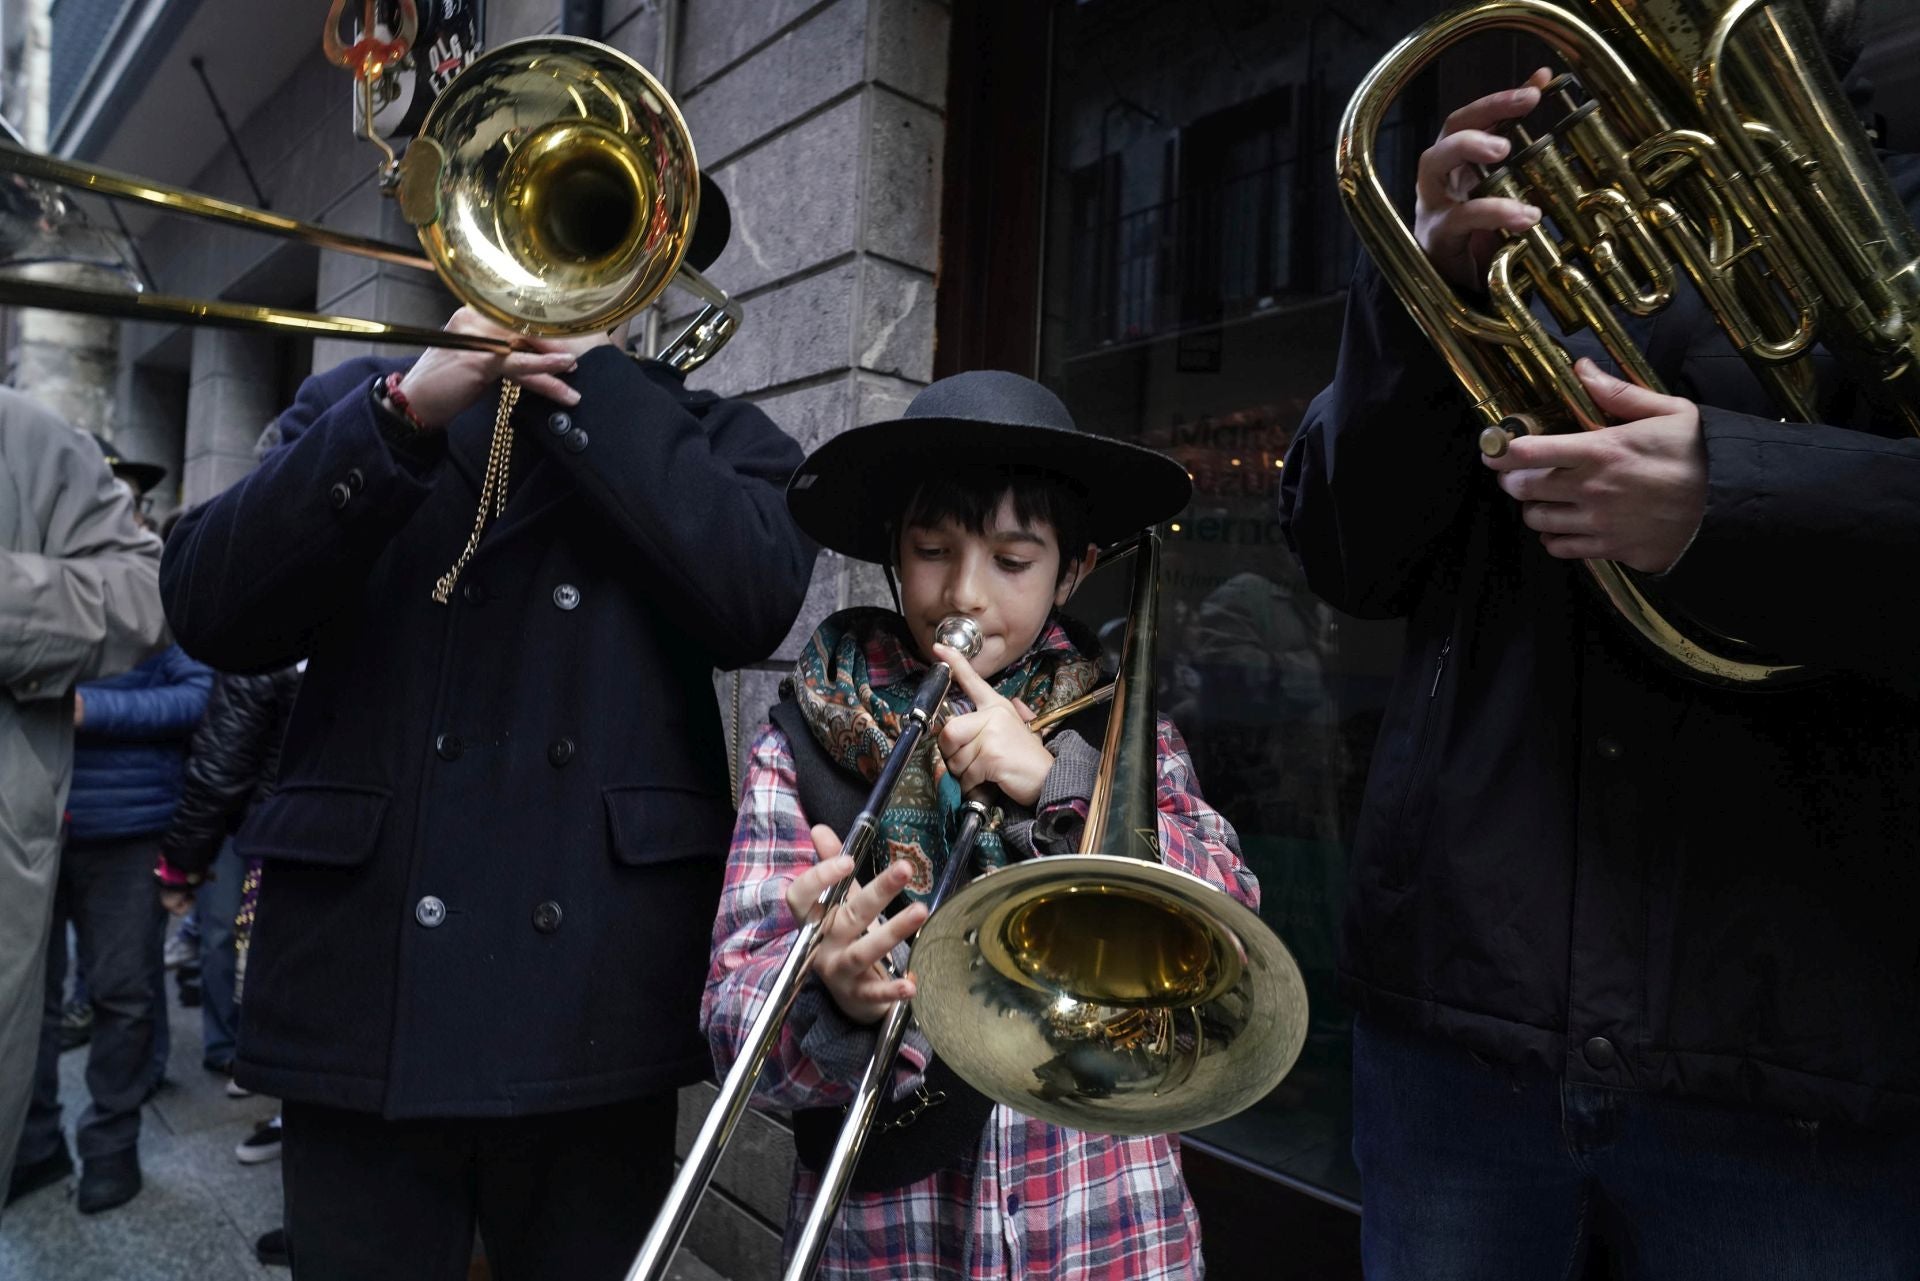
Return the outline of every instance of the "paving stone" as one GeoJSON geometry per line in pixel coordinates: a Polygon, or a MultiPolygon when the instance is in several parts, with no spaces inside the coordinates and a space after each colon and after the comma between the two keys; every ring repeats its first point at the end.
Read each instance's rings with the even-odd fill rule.
{"type": "Polygon", "coordinates": [[[681,37],[681,67],[678,82],[690,92],[768,40],[816,5],[819,0],[700,0],[687,6],[681,37]]]}
{"type": "Polygon", "coordinates": [[[948,41],[951,12],[938,0],[873,0],[870,24],[873,35],[870,77],[932,107],[944,107],[948,74],[948,41]]]}
{"type": "Polygon", "coordinates": [[[932,273],[938,265],[938,239],[944,123],[937,112],[887,91],[869,90],[865,191],[860,214],[864,248],[932,273]]]}
{"type": "Polygon", "coordinates": [[[704,163],[715,166],[859,83],[866,74],[866,0],[838,0],[684,97],[680,103],[704,163]]]}
{"type": "Polygon", "coordinates": [[[727,196],[733,220],[730,242],[707,274],[730,291],[745,292],[781,280],[854,249],[862,220],[850,196],[859,187],[862,99],[856,95],[832,107],[728,165],[715,168],[713,176],[727,196]]]}
{"type": "Polygon", "coordinates": [[[861,264],[861,303],[857,319],[859,329],[855,341],[856,363],[860,368],[920,383],[931,381],[934,343],[935,293],[932,276],[875,258],[865,258],[861,264]]]}

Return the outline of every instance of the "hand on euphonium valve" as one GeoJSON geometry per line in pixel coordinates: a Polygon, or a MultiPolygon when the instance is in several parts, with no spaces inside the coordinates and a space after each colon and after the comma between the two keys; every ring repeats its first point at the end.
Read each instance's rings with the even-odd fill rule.
{"type": "Polygon", "coordinates": [[[1539,532],[1547,553],[1561,559],[1610,559],[1646,573],[1672,568],[1699,529],[1707,499],[1707,458],[1697,405],[1683,398],[1652,392],[1604,373],[1590,359],[1582,358],[1574,367],[1594,402],[1618,424],[1605,430],[1516,437],[1501,457],[1483,459],[1507,494],[1521,502],[1523,523],[1539,532]]]}
{"type": "Polygon", "coordinates": [[[1508,157],[1509,140],[1489,130],[1504,121],[1526,116],[1538,105],[1542,88],[1552,76],[1548,69],[1540,68],[1520,87],[1485,96],[1454,111],[1447,119],[1436,142],[1421,155],[1417,169],[1414,235],[1442,275],[1457,287],[1477,293],[1485,290],[1485,272],[1503,232],[1518,234],[1537,224],[1541,215],[1537,207],[1504,197],[1472,198],[1469,194],[1480,178],[1474,166],[1494,165],[1508,157]]]}
{"type": "Polygon", "coordinates": [[[428,429],[439,430],[484,397],[490,397],[502,378],[520,383],[525,389],[565,405],[577,404],[579,396],[562,378],[586,350],[611,342],[608,334],[599,332],[568,338],[538,338],[519,335],[464,306],[452,315],[445,327],[449,332],[491,336],[521,342],[523,349],[508,353],[431,348],[403,375],[399,387],[413,415],[428,429]]]}

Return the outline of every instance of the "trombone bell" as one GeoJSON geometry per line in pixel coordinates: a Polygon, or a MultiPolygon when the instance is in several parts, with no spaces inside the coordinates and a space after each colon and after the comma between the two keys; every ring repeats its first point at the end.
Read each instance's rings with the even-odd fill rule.
{"type": "Polygon", "coordinates": [[[1178,869],[1125,856],[1080,854],[1036,859],[987,873],[928,920],[914,946],[909,967],[916,977],[915,1016],[937,1052],[958,1075],[998,1102],[1050,1123],[1090,1132],[1140,1135],[1186,1130],[1221,1120],[1257,1102],[1276,1086],[1299,1056],[1307,1029],[1307,995],[1300,971],[1287,950],[1253,912],[1204,880],[1178,869]]]}
{"type": "Polygon", "coordinates": [[[671,97],[649,72],[617,50],[583,39],[555,36],[508,43],[483,55],[462,72],[430,110],[401,168],[401,203],[434,267],[462,301],[510,329],[533,335],[577,334],[609,328],[651,303],[679,273],[699,212],[699,171],[691,137],[671,97]]]}

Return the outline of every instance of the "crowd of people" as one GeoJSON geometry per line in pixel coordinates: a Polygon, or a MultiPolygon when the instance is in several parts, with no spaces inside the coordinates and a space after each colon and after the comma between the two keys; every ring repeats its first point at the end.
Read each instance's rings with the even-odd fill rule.
{"type": "MultiPolygon", "coordinates": [[[[799,929],[852,864],[838,840],[902,736],[927,671],[947,664],[955,686],[881,817],[878,868],[836,908],[760,1080],[762,1101],[795,1113],[794,1228],[819,1193],[825,1145],[866,1064],[875,1024],[918,983],[893,965],[924,920],[970,796],[991,800],[971,871],[1079,848],[1102,755],[1094,724],[1040,738],[1028,723],[1103,680],[1102,644],[1064,612],[1102,546],[1181,512],[1191,481],[1166,455],[1081,431],[1054,393],[1018,374],[980,370],[934,381],[897,418],[849,430],[807,454],[754,404],[691,389],[672,367],[628,357],[612,333],[345,363],[306,380],[241,482],[181,516],[165,542],[144,527],[136,491],[152,484],[17,394],[0,391],[0,771],[0,1152],[15,1200],[72,1173],[57,1085],[61,1044],[87,1036],[87,1103],[74,1128],[80,1213],[99,1213],[139,1193],[139,1110],[167,1061],[162,928],[169,913],[198,917],[204,1066],[282,1105],[250,1150],[281,1149],[286,1225],[268,1249],[307,1280],[465,1277],[476,1234],[499,1278],[621,1277],[674,1176],[678,1091],[739,1057],[799,929]],[[710,672],[762,660],[788,637],[820,547],[883,569],[893,601],[815,620],[733,783],[710,672]],[[950,615],[971,618],[983,641],[971,659],[940,641],[950,615]],[[90,1020],[67,1014],[68,924],[90,1020]]],[[[1568,338],[1584,390],[1619,427],[1521,439],[1482,459],[1459,388],[1371,264],[1352,288],[1338,372],[1295,434],[1276,499],[1305,586],[1234,578],[1191,628],[1203,662],[1243,647],[1246,616],[1274,615],[1310,656],[1319,607],[1407,621],[1405,657],[1359,809],[1337,983],[1353,1007],[1354,1151],[1363,1182],[1362,1253],[1375,1280],[1570,1276],[1599,1240],[1624,1277],[1910,1278],[1920,1271],[1920,979],[1912,937],[1920,709],[1897,584],[1920,537],[1919,445],[1850,380],[1825,373],[1822,426],[1778,423],[1694,295],[1675,300],[1650,348],[1672,395],[1621,382],[1596,343],[1568,338]],[[1704,619],[1822,673],[1819,682],[1753,693],[1688,680],[1644,654],[1579,582],[1582,558],[1629,565],[1704,619]]],[[[1187,1278],[1203,1271],[1199,1220],[1173,1135],[1106,1136],[1054,1126],[977,1095],[910,1032],[820,1266],[830,1278],[1187,1278]]],[[[1420,160],[1414,233],[1461,298],[1477,295],[1491,246],[1540,223],[1541,210],[1473,187],[1511,146],[1494,127],[1537,106],[1547,73],[1459,108],[1420,160]]],[[[1155,725],[1155,842],[1165,861],[1251,907],[1261,893],[1172,716],[1155,725]]],[[[1268,801],[1335,825],[1324,785],[1280,779],[1268,801]]],[[[1889,157],[1896,187],[1920,209],[1920,165],[1889,157]]],[[[1304,704],[1320,679],[1317,656],[1282,673],[1304,704]]],[[[1828,5],[1829,48],[1846,61],[1846,5],[1828,5]]],[[[450,330],[509,336],[464,308],[450,330]]]]}

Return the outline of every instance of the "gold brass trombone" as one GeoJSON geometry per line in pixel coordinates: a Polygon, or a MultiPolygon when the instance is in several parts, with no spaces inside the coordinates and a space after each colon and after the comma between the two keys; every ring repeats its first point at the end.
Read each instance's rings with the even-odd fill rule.
{"type": "MultiPolygon", "coordinates": [[[[0,145],[0,171],[438,274],[462,302],[519,334],[551,337],[608,329],[641,310],[674,282],[700,298],[703,310],[658,357],[687,372],[711,357],[739,326],[741,308],[684,261],[699,213],[700,179],[694,147],[681,115],[665,88],[639,64],[608,46],[575,37],[545,36],[510,42],[480,56],[441,93],[399,164],[383,169],[382,181],[420,237],[419,249],[398,246],[145,179],[0,145]]],[[[393,323],[212,300],[89,289],[8,277],[0,280],[0,304],[418,346],[510,351],[515,342],[393,323]]]]}
{"type": "MultiPolygon", "coordinates": [[[[1237,1112],[1267,1094],[1293,1065],[1305,1040],[1307,1007],[1304,981],[1292,956],[1255,913],[1199,877],[1164,866],[1158,858],[1157,739],[1153,677],[1159,539],[1151,532],[1102,554],[1102,564],[1134,556],[1133,590],[1117,680],[1034,721],[1040,730],[1108,698],[1113,702],[1083,841],[1088,853],[1034,859],[988,873],[947,899],[948,874],[910,955],[918,993],[911,1011],[939,1057],[969,1084],[997,1103],[1053,1123],[1100,1133],[1149,1134],[1204,1125],[1237,1112]]],[[[626,1280],[660,1281],[805,974],[823,913],[816,912],[798,937],[626,1280]]],[[[884,1020],[784,1276],[793,1281],[813,1274],[876,1113],[910,1015],[902,1002],[884,1020]]],[[[972,797],[945,874],[957,872],[986,806],[972,797]]],[[[865,825],[857,819],[846,846],[850,854],[865,825]]],[[[863,818],[886,804],[870,796],[863,818]]],[[[844,886],[822,897],[839,902],[844,886]]]]}

